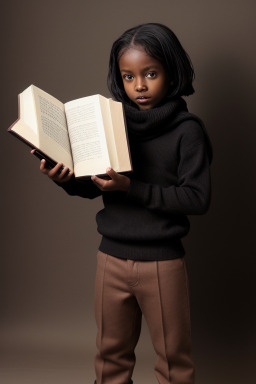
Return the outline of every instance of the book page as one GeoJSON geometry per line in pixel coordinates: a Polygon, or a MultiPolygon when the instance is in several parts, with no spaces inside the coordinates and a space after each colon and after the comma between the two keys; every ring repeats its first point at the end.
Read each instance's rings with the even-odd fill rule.
{"type": "Polygon", "coordinates": [[[22,92],[20,102],[20,114],[21,120],[23,120],[26,125],[31,128],[32,131],[36,134],[38,133],[37,122],[37,117],[35,108],[34,103],[34,97],[32,88],[31,86],[26,89],[26,90],[22,92]]]}
{"type": "Polygon", "coordinates": [[[99,94],[99,99],[101,107],[102,115],[103,119],[106,138],[110,160],[110,164],[112,168],[116,171],[120,170],[119,169],[119,164],[116,147],[115,139],[114,135],[112,119],[109,101],[110,100],[106,98],[100,95],[99,94]]]}
{"type": "Polygon", "coordinates": [[[37,122],[39,141],[39,148],[46,154],[57,162],[61,162],[73,171],[73,164],[70,144],[66,120],[64,105],[58,100],[35,86],[32,86],[32,92],[33,90],[35,109],[37,118],[37,122]]]}
{"type": "Polygon", "coordinates": [[[97,174],[102,174],[106,173],[106,169],[110,164],[103,124],[99,101],[99,96],[95,95],[75,100],[65,104],[65,109],[74,163],[75,176],[83,176],[97,174]]]}
{"type": "Polygon", "coordinates": [[[126,124],[123,109],[122,103],[109,99],[109,107],[111,112],[111,116],[114,135],[116,145],[115,149],[117,153],[119,165],[118,172],[124,172],[131,171],[132,169],[131,159],[129,147],[128,137],[126,129],[126,124]]]}
{"type": "Polygon", "coordinates": [[[18,101],[19,105],[18,107],[19,119],[12,125],[11,130],[15,132],[22,138],[36,148],[40,147],[39,146],[39,141],[37,125],[36,111],[35,110],[33,96],[30,86],[26,91],[22,92],[18,97],[18,101]]]}

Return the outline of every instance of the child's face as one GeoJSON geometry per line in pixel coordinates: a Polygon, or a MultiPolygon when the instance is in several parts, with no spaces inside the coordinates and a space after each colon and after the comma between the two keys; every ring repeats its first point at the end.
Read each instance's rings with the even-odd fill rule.
{"type": "Polygon", "coordinates": [[[167,94],[169,87],[169,80],[163,65],[157,60],[148,55],[142,47],[137,47],[135,48],[129,48],[121,57],[119,61],[119,66],[124,86],[125,91],[130,100],[134,102],[138,106],[140,110],[145,110],[153,108],[160,103],[167,94]]]}

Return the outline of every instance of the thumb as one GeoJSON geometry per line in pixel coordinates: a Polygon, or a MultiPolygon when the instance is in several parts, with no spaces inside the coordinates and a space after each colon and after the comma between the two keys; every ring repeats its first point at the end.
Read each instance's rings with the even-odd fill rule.
{"type": "Polygon", "coordinates": [[[108,167],[106,171],[107,173],[111,178],[112,179],[114,180],[118,178],[118,176],[119,176],[117,172],[116,172],[110,167],[108,167]]]}

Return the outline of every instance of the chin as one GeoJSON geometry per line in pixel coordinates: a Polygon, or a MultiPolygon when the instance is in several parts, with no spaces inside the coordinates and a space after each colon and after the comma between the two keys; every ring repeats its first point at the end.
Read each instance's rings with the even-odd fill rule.
{"type": "Polygon", "coordinates": [[[137,107],[141,110],[146,110],[151,109],[156,105],[151,103],[149,104],[144,104],[146,105],[142,104],[136,103],[137,107]]]}
{"type": "Polygon", "coordinates": [[[142,110],[148,110],[153,108],[153,106],[139,106],[139,109],[142,110]]]}

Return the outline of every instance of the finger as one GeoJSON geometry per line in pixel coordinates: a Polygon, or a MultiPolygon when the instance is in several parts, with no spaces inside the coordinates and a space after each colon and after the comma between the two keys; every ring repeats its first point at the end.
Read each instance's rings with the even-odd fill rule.
{"type": "Polygon", "coordinates": [[[40,172],[41,170],[44,174],[48,174],[49,171],[46,167],[46,160],[44,159],[42,159],[40,163],[40,172]]]}
{"type": "Polygon", "coordinates": [[[67,174],[62,178],[59,177],[59,175],[51,179],[59,183],[65,183],[69,181],[73,175],[73,172],[71,171],[69,171],[68,174],[67,174]]]}
{"type": "Polygon", "coordinates": [[[59,172],[60,174],[60,170],[63,166],[63,164],[61,163],[57,163],[57,165],[51,169],[48,173],[48,175],[50,178],[54,178],[59,172]]]}
{"type": "Polygon", "coordinates": [[[108,167],[106,171],[106,173],[112,178],[110,179],[116,180],[121,176],[110,167],[108,167]]]}
{"type": "Polygon", "coordinates": [[[61,171],[59,175],[58,175],[60,179],[63,179],[66,175],[67,177],[68,172],[70,172],[70,171],[68,167],[64,167],[61,171]]]}
{"type": "Polygon", "coordinates": [[[32,154],[34,154],[35,150],[36,149],[31,150],[30,154],[31,153],[32,154]]]}
{"type": "Polygon", "coordinates": [[[69,171],[69,172],[63,180],[64,182],[68,182],[71,178],[73,176],[73,172],[71,171],[69,171]]]}
{"type": "Polygon", "coordinates": [[[99,189],[104,190],[105,190],[105,191],[109,189],[109,183],[112,183],[112,179],[111,181],[104,180],[96,176],[92,176],[91,178],[94,183],[99,189]]]}
{"type": "Polygon", "coordinates": [[[103,180],[100,178],[94,175],[94,176],[91,177],[92,180],[97,186],[102,187],[104,186],[104,180],[103,180]]]}

